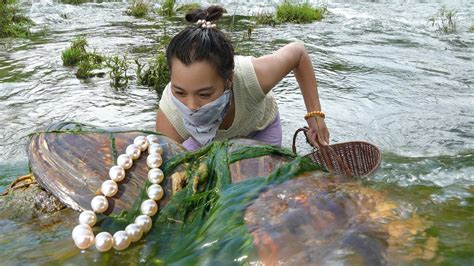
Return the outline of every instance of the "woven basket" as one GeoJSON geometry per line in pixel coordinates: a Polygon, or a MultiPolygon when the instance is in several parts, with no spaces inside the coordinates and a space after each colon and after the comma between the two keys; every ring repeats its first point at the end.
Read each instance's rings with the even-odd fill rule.
{"type": "Polygon", "coordinates": [[[306,141],[314,148],[313,152],[304,156],[309,158],[314,162],[323,167],[329,172],[344,175],[350,177],[361,177],[370,175],[378,168],[381,162],[381,154],[379,149],[374,145],[367,142],[359,141],[354,141],[335,144],[327,146],[319,145],[319,147],[315,147],[310,144],[306,135],[308,127],[297,129],[293,138],[293,151],[296,155],[296,138],[299,132],[304,132],[306,137],[306,141]]]}

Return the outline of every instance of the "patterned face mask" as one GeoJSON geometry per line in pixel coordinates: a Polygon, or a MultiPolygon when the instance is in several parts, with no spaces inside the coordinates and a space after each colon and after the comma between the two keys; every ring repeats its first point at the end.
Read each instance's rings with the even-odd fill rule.
{"type": "Polygon", "coordinates": [[[207,144],[214,139],[219,126],[227,112],[229,108],[233,90],[227,89],[219,98],[194,110],[189,109],[189,108],[176,98],[170,90],[171,98],[174,104],[181,114],[186,129],[196,141],[203,145],[207,144]]]}

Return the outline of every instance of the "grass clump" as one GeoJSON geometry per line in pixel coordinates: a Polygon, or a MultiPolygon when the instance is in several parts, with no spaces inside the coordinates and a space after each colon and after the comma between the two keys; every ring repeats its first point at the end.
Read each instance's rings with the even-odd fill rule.
{"type": "Polygon", "coordinates": [[[474,25],[473,25],[469,28],[469,32],[474,32],[474,25]]]}
{"type": "Polygon", "coordinates": [[[180,5],[177,9],[176,7],[176,12],[183,14],[185,14],[192,10],[201,8],[201,5],[198,3],[188,3],[190,4],[186,4],[180,5]]]}
{"type": "Polygon", "coordinates": [[[110,80],[110,85],[114,88],[119,89],[123,89],[127,86],[129,81],[129,77],[127,73],[129,67],[126,56],[124,56],[122,60],[118,56],[115,56],[108,58],[106,62],[108,68],[109,67],[110,68],[109,75],[111,82],[110,80]]]}
{"type": "Polygon", "coordinates": [[[78,65],[81,61],[83,59],[87,56],[87,52],[85,47],[88,45],[87,40],[83,37],[76,37],[72,42],[69,48],[68,48],[62,52],[62,57],[63,65],[66,66],[74,66],[78,65]]]}
{"type": "Polygon", "coordinates": [[[292,4],[287,1],[277,7],[276,14],[276,19],[281,22],[304,23],[310,23],[310,22],[322,20],[327,11],[327,7],[321,7],[317,8],[313,7],[308,3],[300,4],[292,4]]]}
{"type": "Polygon", "coordinates": [[[175,3],[176,5],[176,0],[162,0],[160,8],[157,11],[158,14],[162,16],[169,17],[171,17],[176,15],[176,10],[175,3]]]}
{"type": "Polygon", "coordinates": [[[159,95],[161,95],[165,87],[168,83],[170,79],[170,73],[165,53],[160,51],[153,60],[149,64],[149,68],[146,68],[146,64],[141,65],[137,58],[135,61],[137,65],[137,80],[138,84],[150,87],[152,89],[159,95]]]}
{"type": "Polygon", "coordinates": [[[142,0],[134,0],[133,4],[128,9],[126,12],[127,15],[136,17],[137,18],[142,18],[146,16],[147,16],[151,9],[151,8],[150,4],[142,0]]]}
{"type": "Polygon", "coordinates": [[[91,0],[60,0],[60,3],[66,4],[77,5],[83,4],[88,2],[91,0]]]}
{"type": "Polygon", "coordinates": [[[90,78],[99,74],[94,74],[94,70],[101,68],[105,59],[103,56],[98,54],[94,52],[92,53],[87,51],[86,48],[88,45],[87,40],[83,37],[76,37],[72,42],[69,48],[68,48],[62,52],[62,57],[63,65],[71,67],[78,66],[78,69],[76,73],[76,77],[81,79],[90,78]]]}
{"type": "Polygon", "coordinates": [[[32,20],[25,16],[20,13],[19,9],[16,5],[16,0],[0,0],[0,38],[11,37],[21,37],[25,38],[29,36],[28,28],[34,24],[32,20]]]}
{"type": "Polygon", "coordinates": [[[436,31],[442,33],[448,34],[449,33],[455,33],[456,31],[456,20],[457,12],[453,10],[448,9],[447,7],[443,5],[437,12],[437,13],[432,16],[428,19],[432,26],[436,27],[436,31]]]}
{"type": "Polygon", "coordinates": [[[275,26],[275,25],[280,23],[277,19],[274,13],[268,12],[261,12],[254,15],[254,19],[257,25],[268,25],[275,26]]]}

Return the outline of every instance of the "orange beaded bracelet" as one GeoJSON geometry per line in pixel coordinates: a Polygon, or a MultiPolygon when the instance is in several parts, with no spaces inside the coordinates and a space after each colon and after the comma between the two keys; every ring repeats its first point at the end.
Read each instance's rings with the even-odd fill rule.
{"type": "Polygon", "coordinates": [[[321,111],[310,111],[312,112],[308,112],[304,117],[306,119],[308,119],[310,117],[320,117],[324,119],[325,117],[325,113],[321,111]]]}

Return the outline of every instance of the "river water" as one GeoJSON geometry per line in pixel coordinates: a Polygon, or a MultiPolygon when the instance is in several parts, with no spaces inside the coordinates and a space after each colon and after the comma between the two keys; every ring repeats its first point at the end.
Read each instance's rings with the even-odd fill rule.
{"type": "MultiPolygon", "coordinates": [[[[256,56],[271,52],[285,44],[294,41],[304,41],[315,67],[321,101],[333,143],[355,140],[365,140],[377,145],[383,152],[382,168],[367,180],[368,186],[386,191],[395,199],[402,201],[430,223],[429,231],[439,239],[436,254],[425,263],[474,264],[474,129],[474,33],[468,30],[474,23],[474,2],[466,0],[448,1],[415,0],[376,1],[326,1],[329,13],[323,21],[301,25],[255,26],[250,39],[245,37],[248,15],[272,9],[274,1],[246,1],[245,5],[237,1],[222,1],[228,11],[227,16],[235,15],[231,36],[235,43],[243,43],[247,53],[256,56]],[[457,11],[457,33],[443,35],[428,23],[428,18],[436,13],[443,4],[457,11]]],[[[118,91],[110,87],[108,77],[80,80],[76,78],[74,70],[62,65],[61,53],[76,36],[85,36],[89,44],[88,49],[109,56],[126,54],[130,61],[136,58],[145,61],[153,56],[156,45],[165,32],[172,34],[184,26],[177,20],[166,22],[155,14],[149,19],[137,19],[123,14],[130,3],[126,1],[100,1],[74,5],[53,1],[22,1],[21,6],[36,24],[31,30],[38,33],[33,39],[0,39],[0,175],[0,189],[4,189],[15,177],[28,172],[26,149],[27,135],[54,121],[70,120],[107,127],[126,127],[138,129],[153,129],[155,112],[160,97],[155,92],[139,86],[132,80],[126,90],[118,91]]],[[[0,220],[0,261],[14,264],[51,262],[19,255],[41,245],[45,240],[37,237],[32,245],[29,227],[10,220],[0,220]]],[[[304,123],[305,108],[294,77],[290,74],[273,90],[279,104],[284,133],[283,146],[290,147],[293,132],[304,123]]],[[[301,151],[309,150],[304,144],[299,143],[301,151]]]]}

